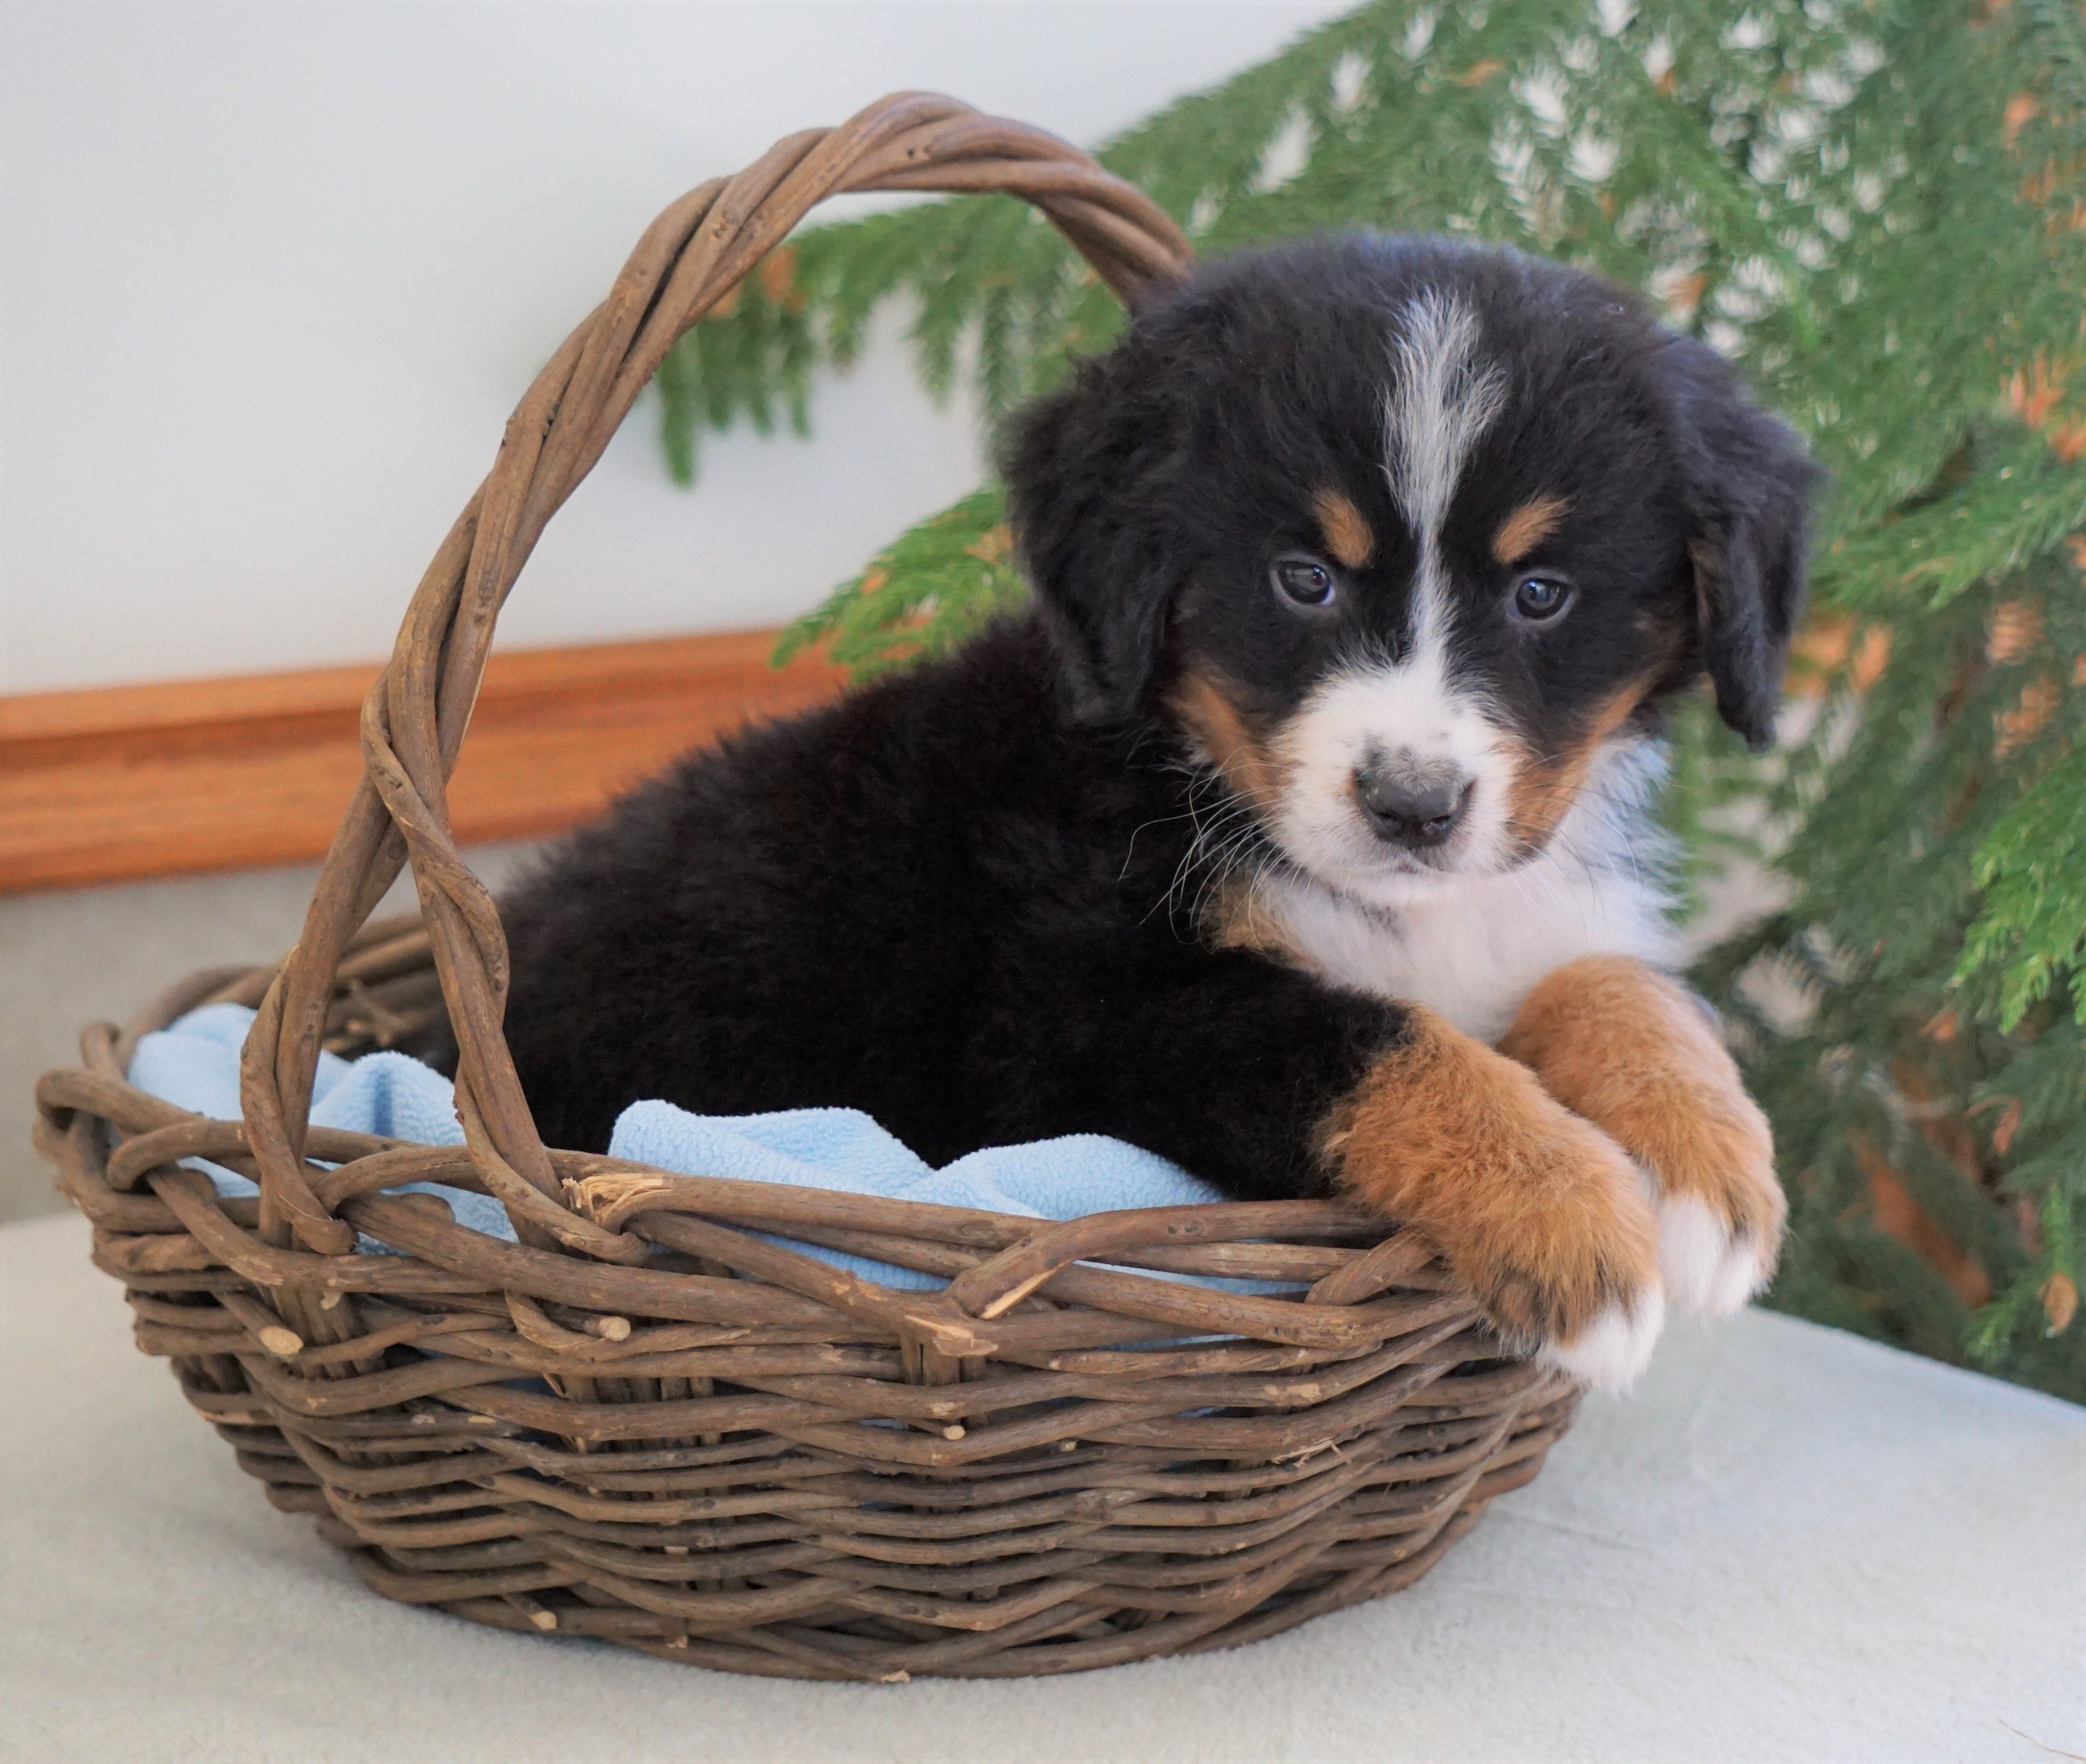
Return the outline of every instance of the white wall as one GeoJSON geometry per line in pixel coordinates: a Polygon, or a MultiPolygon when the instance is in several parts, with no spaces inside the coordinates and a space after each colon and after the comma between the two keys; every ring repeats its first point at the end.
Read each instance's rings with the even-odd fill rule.
{"type": "MultiPolygon", "coordinates": [[[[505,414],[543,359],[601,294],[644,224],[682,189],[748,161],[781,133],[841,118],[885,90],[936,87],[1092,143],[1173,97],[1252,63],[1351,0],[1048,3],[1046,0],[854,0],[849,3],[496,0],[6,0],[0,86],[5,186],[0,192],[0,692],[287,667],[380,655],[425,560],[488,462],[505,414]]],[[[543,643],[780,622],[809,605],[885,539],[974,483],[979,462],[971,416],[928,407],[891,339],[850,378],[820,392],[815,441],[713,441],[693,495],[670,486],[645,405],[550,533],[505,616],[504,642],[543,643]]]]}

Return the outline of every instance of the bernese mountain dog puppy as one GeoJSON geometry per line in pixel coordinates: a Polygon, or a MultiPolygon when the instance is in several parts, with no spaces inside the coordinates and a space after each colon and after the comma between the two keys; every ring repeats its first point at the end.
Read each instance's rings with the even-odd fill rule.
{"type": "Polygon", "coordinates": [[[547,1143],[600,1149],[625,1105],[649,1097],[717,1114],[832,1104],[862,1109],[934,1163],[988,1145],[1083,1131],[1122,1136],[1247,1199],[1341,1193],[1427,1231],[1509,1342],[1596,1385],[1625,1384],[1645,1364],[1669,1302],[1697,1312],[1735,1308],[1771,1273],[1785,1213],[1768,1130],[1701,1007],[1676,982],[1647,801],[1660,774],[1659,705],[1708,673],[1722,716],[1757,746],[1768,741],[1803,582],[1811,463],[1712,350],[1660,326],[1633,297],[1579,270],[1437,237],[1346,236],[1232,257],[1202,270],[1011,424],[1000,462],[1033,604],[953,653],[686,759],[559,849],[504,905],[515,975],[505,1030],[547,1143]]]}

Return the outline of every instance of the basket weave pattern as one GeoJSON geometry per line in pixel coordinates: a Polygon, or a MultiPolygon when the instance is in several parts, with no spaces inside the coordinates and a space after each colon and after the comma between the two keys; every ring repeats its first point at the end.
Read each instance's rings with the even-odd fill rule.
{"type": "Polygon", "coordinates": [[[457,854],[445,797],[500,607],[546,523],[589,471],[675,339],[731,290],[818,200],[856,190],[1007,191],[1034,204],[1130,305],[1184,273],[1187,244],[1150,200],[1055,138],[935,96],[899,94],[835,129],[790,136],[740,175],[692,191],[649,228],[609,294],[553,357],[510,420],[496,464],[433,559],[363,714],[367,775],[343,820],[296,947],[281,965],[192,975],[128,1028],[89,1027],[80,1066],[40,1081],[37,1141],[95,1228],[96,1263],[126,1285],[143,1350],[170,1357],[185,1393],[283,1510],[309,1513],[378,1592],[509,1628],[602,1637],[681,1660],[768,1674],[849,1679],[1048,1673],[1251,1639],[1416,1580],[1498,1493],[1531,1479],[1577,1400],[1561,1378],[1508,1358],[1422,1239],[1329,1200],[1102,1213],[1064,1225],[916,1203],[683,1175],[542,1144],[501,1035],[508,953],[493,901],[457,854]],[[430,1148],[308,1125],[318,1053],[381,1046],[441,1008],[458,1028],[462,1148],[430,1148]],[[242,1062],[242,1121],[197,1118],[125,1081],[134,1037],[212,999],[257,1008],[242,1062]],[[900,1292],[860,1280],[775,1239],[847,1251],[947,1278],[939,1292],[900,1292]],[[515,1225],[515,1244],[460,1227],[438,1197],[394,1191],[428,1180],[494,1195],[515,1225]],[[420,905],[413,918],[371,923],[373,906],[410,859],[420,905]],[[258,1199],[227,1199],[181,1159],[203,1157],[256,1178],[258,1199]],[[1183,1281],[1181,1275],[1286,1282],[1285,1293],[1254,1295],[1183,1281]]]}

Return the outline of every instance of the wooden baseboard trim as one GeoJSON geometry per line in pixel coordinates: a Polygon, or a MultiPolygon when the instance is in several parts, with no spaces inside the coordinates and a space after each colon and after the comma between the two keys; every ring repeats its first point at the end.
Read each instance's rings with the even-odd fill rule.
{"type": "MultiPolygon", "coordinates": [[[[0,698],[0,893],[17,893],[314,860],[326,850],[362,769],[357,728],[361,701],[377,669],[368,665],[0,698]]],[[[673,756],[750,721],[785,715],[830,699],[841,687],[839,671],[816,660],[769,667],[775,634],[764,630],[495,654],[490,662],[451,792],[453,820],[460,843],[542,837],[577,824],[673,756]]]]}

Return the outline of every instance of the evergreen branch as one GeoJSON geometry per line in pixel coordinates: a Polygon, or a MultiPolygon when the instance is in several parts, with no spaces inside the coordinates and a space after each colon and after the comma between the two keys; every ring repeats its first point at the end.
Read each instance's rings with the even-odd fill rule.
{"type": "Polygon", "coordinates": [[[960,642],[1025,597],[1026,587],[1013,563],[1003,490],[991,484],[904,533],[861,573],[841,585],[821,605],[784,632],[773,659],[779,667],[811,645],[823,644],[828,658],[862,679],[903,665],[917,654],[940,652],[960,642]]]}
{"type": "Polygon", "coordinates": [[[1965,938],[1956,977],[1961,981],[1990,968],[2003,978],[1997,1016],[2002,1029],[2012,1030],[2056,982],[2069,974],[2076,1019],[2086,1024],[2086,747],[2075,751],[2015,805],[1978,846],[1973,862],[1973,878],[1984,892],[1983,906],[1965,938]]]}
{"type": "Polygon", "coordinates": [[[2042,437],[2019,428],[2003,439],[1969,483],[1899,517],[1833,541],[1819,556],[1813,571],[1814,590],[1820,601],[1849,609],[1938,608],[1977,582],[1997,579],[2051,552],[2067,536],[2086,529],[2086,456],[2066,462],[2053,453],[2042,437]]]}

